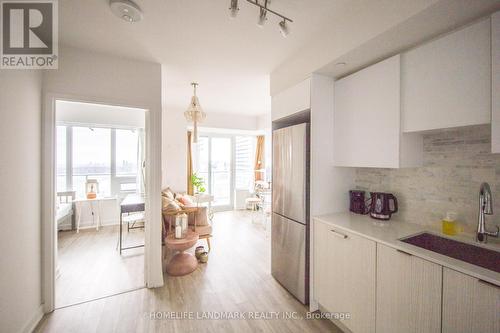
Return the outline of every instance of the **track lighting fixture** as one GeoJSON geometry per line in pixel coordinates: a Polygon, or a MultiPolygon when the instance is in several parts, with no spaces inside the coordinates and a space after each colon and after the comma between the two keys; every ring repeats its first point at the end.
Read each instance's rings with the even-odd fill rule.
{"type": "Polygon", "coordinates": [[[238,0],[231,0],[230,5],[230,9],[229,7],[230,12],[230,16],[231,18],[235,18],[237,15],[239,10],[238,5],[238,0]]]}
{"type": "MultiPolygon", "coordinates": [[[[290,32],[290,28],[288,23],[292,23],[294,21],[279,13],[268,8],[268,4],[271,0],[245,0],[248,2],[258,7],[259,7],[259,15],[257,23],[258,27],[263,27],[263,26],[267,20],[267,13],[269,12],[279,17],[281,20],[279,23],[279,28],[283,37],[287,37],[290,32]]],[[[231,0],[230,5],[230,15],[233,19],[236,17],[239,10],[238,5],[238,0],[231,0]]]]}
{"type": "Polygon", "coordinates": [[[290,32],[289,28],[287,24],[286,20],[284,20],[279,23],[279,29],[283,37],[286,38],[290,32]]]}
{"type": "Polygon", "coordinates": [[[266,14],[267,16],[267,11],[265,9],[261,8],[260,7],[260,12],[257,24],[259,27],[263,27],[267,19],[266,14]]]}

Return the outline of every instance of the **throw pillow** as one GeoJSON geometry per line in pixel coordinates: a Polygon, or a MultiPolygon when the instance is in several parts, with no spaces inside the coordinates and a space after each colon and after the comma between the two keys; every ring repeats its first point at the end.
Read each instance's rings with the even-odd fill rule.
{"type": "Polygon", "coordinates": [[[172,190],[168,187],[162,191],[162,196],[169,198],[167,199],[173,200],[174,198],[174,194],[172,190]]]}
{"type": "Polygon", "coordinates": [[[176,201],[165,196],[162,196],[162,210],[180,210],[181,208],[177,202],[176,201]]]}

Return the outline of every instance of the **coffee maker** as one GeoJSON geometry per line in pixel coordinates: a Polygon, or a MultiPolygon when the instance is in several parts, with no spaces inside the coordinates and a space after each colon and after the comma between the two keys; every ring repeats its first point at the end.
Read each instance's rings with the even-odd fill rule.
{"type": "Polygon", "coordinates": [[[359,190],[351,190],[349,191],[350,199],[350,211],[357,214],[364,214],[362,215],[368,214],[370,210],[369,203],[370,200],[365,200],[365,191],[359,190]]]}
{"type": "Polygon", "coordinates": [[[396,198],[393,194],[389,193],[377,192],[371,192],[371,197],[370,216],[375,219],[384,220],[389,220],[392,214],[396,213],[398,210],[398,202],[396,198]]]}

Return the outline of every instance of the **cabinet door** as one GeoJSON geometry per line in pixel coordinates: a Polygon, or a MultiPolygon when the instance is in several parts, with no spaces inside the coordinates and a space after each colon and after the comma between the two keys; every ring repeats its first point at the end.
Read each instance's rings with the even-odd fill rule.
{"type": "Polygon", "coordinates": [[[342,320],[343,324],[353,332],[375,332],[375,277],[376,243],[361,237],[341,231],[322,223],[317,223],[316,235],[317,245],[326,244],[321,250],[318,246],[318,251],[327,251],[318,257],[321,261],[315,261],[315,274],[319,275],[317,282],[319,283],[316,293],[319,303],[328,311],[334,313],[345,313],[350,315],[350,319],[342,320]]]}
{"type": "Polygon", "coordinates": [[[348,76],[335,82],[334,89],[334,143],[334,165],[348,167],[376,167],[399,168],[400,154],[400,57],[397,55],[348,76]]]}
{"type": "Polygon", "coordinates": [[[426,333],[441,332],[441,302],[442,280],[442,266],[430,262],[386,246],[377,243],[377,305],[376,310],[377,322],[377,332],[392,333],[398,333],[402,332],[409,333],[415,332],[426,333]]]}
{"type": "Polygon", "coordinates": [[[470,332],[481,333],[500,332],[500,287],[483,282],[475,278],[444,267],[443,272],[443,333],[466,333],[470,332]]]}
{"type": "Polygon", "coordinates": [[[329,242],[329,233],[331,228],[326,224],[314,220],[314,248],[313,252],[314,258],[313,265],[314,263],[314,295],[317,302],[326,307],[328,305],[332,287],[329,281],[333,264],[330,257],[331,251],[331,245],[329,242]]]}
{"type": "Polygon", "coordinates": [[[410,132],[491,123],[491,84],[490,23],[487,19],[413,49],[403,54],[401,58],[402,68],[402,120],[404,132],[410,132]]]}
{"type": "Polygon", "coordinates": [[[500,12],[497,12],[492,15],[491,22],[491,26],[492,40],[491,44],[492,58],[492,153],[500,153],[500,12]]]}

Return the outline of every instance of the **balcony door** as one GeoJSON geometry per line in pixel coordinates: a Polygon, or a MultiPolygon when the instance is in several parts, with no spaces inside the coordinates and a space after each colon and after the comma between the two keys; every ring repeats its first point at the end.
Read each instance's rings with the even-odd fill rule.
{"type": "Polygon", "coordinates": [[[232,157],[233,145],[233,140],[231,136],[218,136],[213,135],[207,136],[204,135],[199,137],[197,145],[197,158],[195,172],[204,179],[207,192],[214,196],[214,201],[212,204],[215,210],[228,210],[232,209],[233,197],[232,157]]]}

